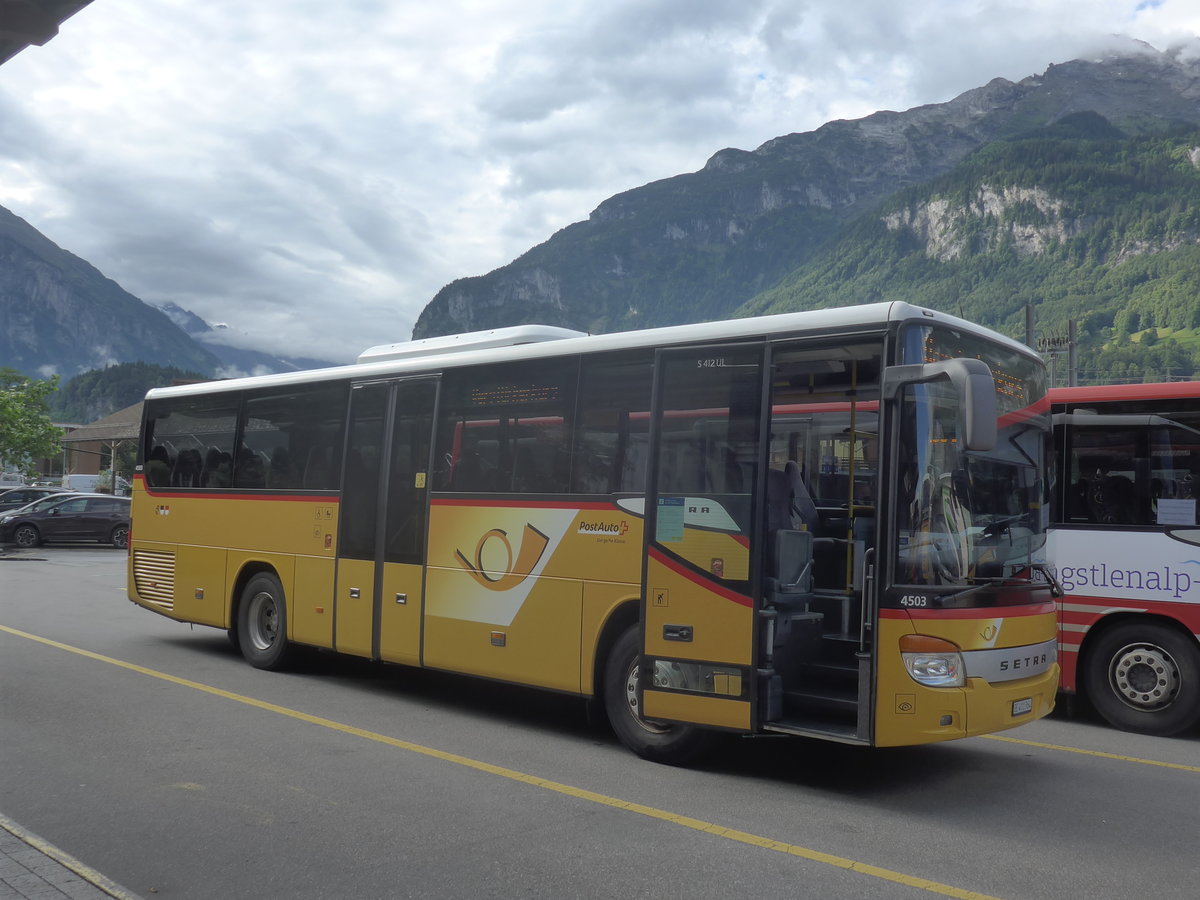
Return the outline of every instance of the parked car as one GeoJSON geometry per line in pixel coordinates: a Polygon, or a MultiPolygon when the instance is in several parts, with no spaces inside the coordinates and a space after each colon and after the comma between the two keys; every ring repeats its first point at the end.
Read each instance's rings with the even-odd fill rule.
{"type": "Polygon", "coordinates": [[[111,544],[120,550],[128,546],[131,500],[104,494],[69,493],[37,501],[22,508],[0,514],[0,543],[13,543],[22,548],[36,547],[43,542],[92,540],[111,544]]]}
{"type": "Polygon", "coordinates": [[[63,492],[63,487],[48,487],[22,486],[0,492],[0,513],[22,507],[34,501],[63,492]]]}

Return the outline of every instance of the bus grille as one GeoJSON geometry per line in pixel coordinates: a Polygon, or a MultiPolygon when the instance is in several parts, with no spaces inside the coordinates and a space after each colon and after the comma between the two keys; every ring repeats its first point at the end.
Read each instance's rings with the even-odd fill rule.
{"type": "Polygon", "coordinates": [[[141,599],[167,610],[174,610],[175,553],[168,551],[142,550],[134,549],[133,574],[136,592],[141,599]]]}

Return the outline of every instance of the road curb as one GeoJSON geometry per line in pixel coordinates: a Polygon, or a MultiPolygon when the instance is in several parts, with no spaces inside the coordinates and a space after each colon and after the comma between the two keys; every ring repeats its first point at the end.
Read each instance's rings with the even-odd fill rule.
{"type": "Polygon", "coordinates": [[[27,868],[40,884],[26,893],[18,887],[16,896],[45,897],[47,887],[51,886],[67,897],[82,897],[79,893],[72,891],[69,885],[56,884],[53,877],[47,877],[46,868],[55,869],[54,864],[70,872],[104,895],[115,900],[144,900],[140,896],[125,888],[41,838],[25,829],[0,813],[0,828],[52,863],[47,866],[31,866],[7,853],[0,851],[0,858],[7,857],[27,868]]]}

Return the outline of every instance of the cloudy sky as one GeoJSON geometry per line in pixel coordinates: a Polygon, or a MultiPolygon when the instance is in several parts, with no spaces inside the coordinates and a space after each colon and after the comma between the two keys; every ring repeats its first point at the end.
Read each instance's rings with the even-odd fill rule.
{"type": "Polygon", "coordinates": [[[778,135],[815,129],[826,121],[944,101],[998,76],[1018,80],[1054,63],[1094,54],[1115,34],[1132,36],[1162,49],[1200,35],[1200,4],[1193,0],[753,0],[292,0],[280,3],[211,0],[94,0],[43,47],[30,47],[0,68],[0,203],[150,304],[176,303],[213,322],[225,322],[245,346],[346,362],[367,346],[409,338],[417,313],[445,283],[501,266],[622,190],[698,168],[722,147],[752,149],[778,135]]]}

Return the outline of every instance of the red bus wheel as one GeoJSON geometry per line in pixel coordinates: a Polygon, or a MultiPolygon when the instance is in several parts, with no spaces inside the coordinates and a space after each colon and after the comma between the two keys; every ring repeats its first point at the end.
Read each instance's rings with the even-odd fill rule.
{"type": "Polygon", "coordinates": [[[1195,641],[1159,622],[1127,622],[1104,634],[1088,653],[1084,668],[1084,687],[1089,699],[1100,715],[1115,726],[1124,730],[1154,735],[1172,735],[1188,729],[1200,721],[1200,648],[1195,641]]]}

